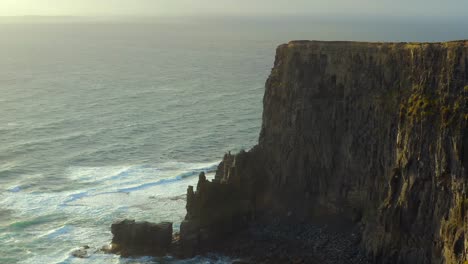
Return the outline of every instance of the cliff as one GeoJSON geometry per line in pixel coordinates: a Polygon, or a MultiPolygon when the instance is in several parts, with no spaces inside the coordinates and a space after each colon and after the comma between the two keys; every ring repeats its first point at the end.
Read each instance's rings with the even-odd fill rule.
{"type": "Polygon", "coordinates": [[[218,169],[215,179],[211,183],[201,176],[196,192],[190,187],[188,193],[187,216],[181,228],[181,243],[194,251],[194,246],[208,248],[218,240],[240,230],[250,222],[268,215],[285,216],[307,222],[339,220],[360,227],[362,238],[360,244],[375,263],[463,263],[468,260],[468,135],[467,131],[468,69],[468,41],[437,43],[369,43],[347,42],[294,41],[278,47],[274,65],[266,84],[262,127],[258,144],[252,150],[234,155],[227,154],[218,169]]]}

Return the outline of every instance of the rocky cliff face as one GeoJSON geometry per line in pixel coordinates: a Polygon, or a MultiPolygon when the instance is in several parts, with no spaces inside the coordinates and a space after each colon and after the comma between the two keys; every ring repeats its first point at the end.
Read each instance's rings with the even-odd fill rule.
{"type": "Polygon", "coordinates": [[[186,221],[182,225],[181,240],[215,241],[213,234],[233,232],[252,219],[265,214],[285,215],[306,221],[325,219],[344,219],[362,227],[362,246],[377,263],[464,263],[468,258],[468,133],[467,129],[468,77],[468,41],[440,43],[372,43],[296,41],[278,47],[274,67],[266,83],[262,129],[258,145],[248,152],[225,156],[212,183],[201,178],[197,191],[189,190],[186,221]]]}

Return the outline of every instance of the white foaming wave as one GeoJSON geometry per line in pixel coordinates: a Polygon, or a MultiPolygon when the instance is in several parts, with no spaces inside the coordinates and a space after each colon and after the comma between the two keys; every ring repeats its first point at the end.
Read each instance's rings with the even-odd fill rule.
{"type": "Polygon", "coordinates": [[[69,225],[64,225],[58,228],[54,229],[53,229],[40,236],[41,237],[45,237],[51,239],[56,239],[62,236],[65,236],[73,232],[73,227],[69,225]]]}
{"type": "Polygon", "coordinates": [[[0,207],[13,209],[19,217],[31,215],[37,215],[48,214],[56,212],[64,206],[75,205],[81,205],[76,202],[82,199],[94,197],[102,197],[98,203],[102,205],[108,204],[112,207],[115,206],[111,198],[121,199],[130,193],[141,192],[147,198],[151,196],[162,197],[178,196],[185,193],[188,183],[184,183],[185,179],[193,178],[195,180],[200,171],[213,172],[216,168],[217,163],[196,163],[168,162],[160,165],[161,170],[148,165],[128,166],[102,167],[73,167],[69,169],[69,175],[72,180],[80,181],[81,176],[84,183],[89,183],[89,187],[81,187],[73,191],[45,193],[28,191],[21,188],[21,184],[11,186],[0,194],[0,207]],[[154,191],[154,187],[161,187],[154,191]],[[112,195],[109,201],[109,195],[112,195]]]}
{"type": "Polygon", "coordinates": [[[183,180],[198,175],[201,171],[209,173],[215,172],[218,162],[204,163],[165,162],[157,167],[146,165],[124,166],[94,167],[73,167],[69,168],[69,173],[70,179],[85,183],[92,184],[93,187],[69,194],[67,199],[61,205],[67,205],[78,200],[88,197],[92,197],[116,193],[128,193],[145,190],[156,186],[169,184],[183,180]]]}
{"type": "Polygon", "coordinates": [[[0,207],[5,208],[9,208],[13,210],[16,217],[21,219],[55,213],[58,204],[65,198],[64,194],[58,193],[35,193],[24,191],[19,190],[18,192],[13,192],[7,191],[0,194],[0,207]]]}
{"type": "Polygon", "coordinates": [[[132,168],[131,164],[126,166],[115,166],[93,167],[69,167],[66,172],[67,176],[69,179],[84,183],[93,183],[105,181],[114,178],[121,176],[125,176],[125,174],[132,168]]]}
{"type": "Polygon", "coordinates": [[[184,170],[201,169],[205,169],[209,171],[215,170],[217,166],[219,163],[219,161],[208,162],[202,163],[192,163],[173,161],[170,161],[162,163],[158,166],[161,170],[184,170]]]}
{"type": "MultiPolygon", "coordinates": [[[[31,249],[33,257],[24,259],[22,263],[77,263],[77,259],[70,256],[70,252],[75,248],[85,244],[97,249],[112,239],[108,229],[111,223],[116,220],[129,217],[155,222],[165,220],[174,221],[176,231],[178,222],[183,220],[185,213],[185,206],[184,199],[187,186],[196,184],[198,174],[202,171],[208,172],[207,177],[213,177],[213,173],[216,169],[218,162],[204,163],[187,163],[174,161],[160,164],[156,166],[150,165],[132,165],[93,167],[70,167],[65,174],[73,181],[79,183],[74,191],[53,192],[49,193],[32,192],[27,189],[15,188],[14,184],[11,189],[0,193],[0,208],[13,208],[15,219],[25,219],[29,221],[34,221],[35,225],[16,225],[19,233],[23,228],[37,232],[36,239],[32,240],[33,244],[48,244],[57,249],[45,254],[35,254],[36,249],[31,249]],[[53,220],[45,222],[37,220],[38,216],[53,220]]],[[[120,259],[95,253],[88,260],[80,263],[125,263],[120,259]]],[[[29,238],[17,237],[21,240],[29,238]]]]}

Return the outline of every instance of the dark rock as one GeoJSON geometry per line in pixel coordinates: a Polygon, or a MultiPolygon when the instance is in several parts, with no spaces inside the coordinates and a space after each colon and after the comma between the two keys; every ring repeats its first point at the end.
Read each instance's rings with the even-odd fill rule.
{"type": "Polygon", "coordinates": [[[196,255],[200,250],[200,236],[199,231],[200,225],[195,221],[186,221],[181,222],[180,231],[180,250],[179,255],[186,257],[190,257],[196,255]]]}
{"type": "Polygon", "coordinates": [[[172,240],[172,223],[168,222],[164,222],[157,224],[146,222],[136,222],[133,220],[124,220],[111,225],[111,231],[114,236],[112,242],[111,249],[113,253],[117,253],[123,256],[138,256],[142,255],[161,256],[166,255],[170,248],[172,240]]]}
{"type": "Polygon", "coordinates": [[[89,246],[84,246],[80,248],[73,251],[72,251],[71,255],[74,257],[79,258],[88,258],[89,256],[87,250],[88,248],[89,250],[89,246]]]}
{"type": "MultiPolygon", "coordinates": [[[[468,256],[468,111],[468,41],[437,43],[383,43],[294,41],[278,47],[273,68],[266,84],[262,125],[258,145],[246,152],[242,151],[236,155],[226,154],[218,167],[214,180],[210,182],[201,172],[196,189],[190,186],[187,191],[187,215],[181,225],[180,237],[174,239],[172,253],[186,257],[213,251],[259,263],[412,263],[419,264],[442,263],[464,263],[468,256]]],[[[164,255],[171,248],[172,224],[137,223],[128,220],[112,225],[113,241],[112,250],[123,255],[164,255]]]]}
{"type": "Polygon", "coordinates": [[[234,174],[230,174],[230,178],[222,179],[211,182],[207,180],[204,172],[200,173],[196,192],[193,191],[193,187],[189,187],[187,193],[187,213],[185,221],[181,222],[180,239],[181,252],[183,256],[189,257],[202,251],[206,248],[210,248],[217,241],[247,225],[252,217],[253,211],[253,202],[249,196],[248,190],[240,188],[240,183],[234,185],[224,184],[230,180],[235,181],[239,181],[234,174]]]}
{"type": "MultiPolygon", "coordinates": [[[[357,242],[378,263],[463,263],[468,257],[468,132],[467,128],[468,76],[468,41],[440,43],[376,43],[301,41],[278,46],[274,67],[266,83],[262,126],[258,145],[251,150],[234,155],[226,154],[211,183],[201,174],[196,190],[189,189],[187,197],[187,215],[180,241],[189,241],[195,252],[217,247],[219,241],[230,241],[254,219],[291,215],[286,221],[297,219],[332,224],[342,231],[353,230],[360,225],[358,239],[341,239],[319,232],[315,244],[318,256],[329,255],[328,260],[320,259],[321,263],[360,263],[340,258],[341,250],[352,251],[357,242]]],[[[271,239],[282,239],[283,232],[270,234],[271,239]]],[[[289,247],[284,250],[294,256],[295,251],[289,247]]],[[[285,234],[295,233],[289,229],[285,234]]]]}

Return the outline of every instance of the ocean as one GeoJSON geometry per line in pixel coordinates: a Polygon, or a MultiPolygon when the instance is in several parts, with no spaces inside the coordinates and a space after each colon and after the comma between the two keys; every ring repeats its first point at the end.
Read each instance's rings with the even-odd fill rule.
{"type": "Polygon", "coordinates": [[[275,17],[93,18],[38,18],[0,19],[0,263],[229,263],[229,258],[215,255],[179,261],[170,257],[126,259],[96,252],[111,241],[110,225],[115,221],[128,218],[144,221],[173,221],[176,231],[185,215],[185,194],[188,185],[196,185],[198,172],[205,171],[211,177],[225,152],[251,148],[256,143],[260,129],[264,83],[273,64],[276,46],[294,39],[383,41],[441,41],[468,38],[468,22],[453,18],[440,20],[431,19],[389,18],[295,17],[279,16],[275,17]],[[86,259],[76,259],[69,254],[84,244],[89,246],[91,255],[86,259]]]}

